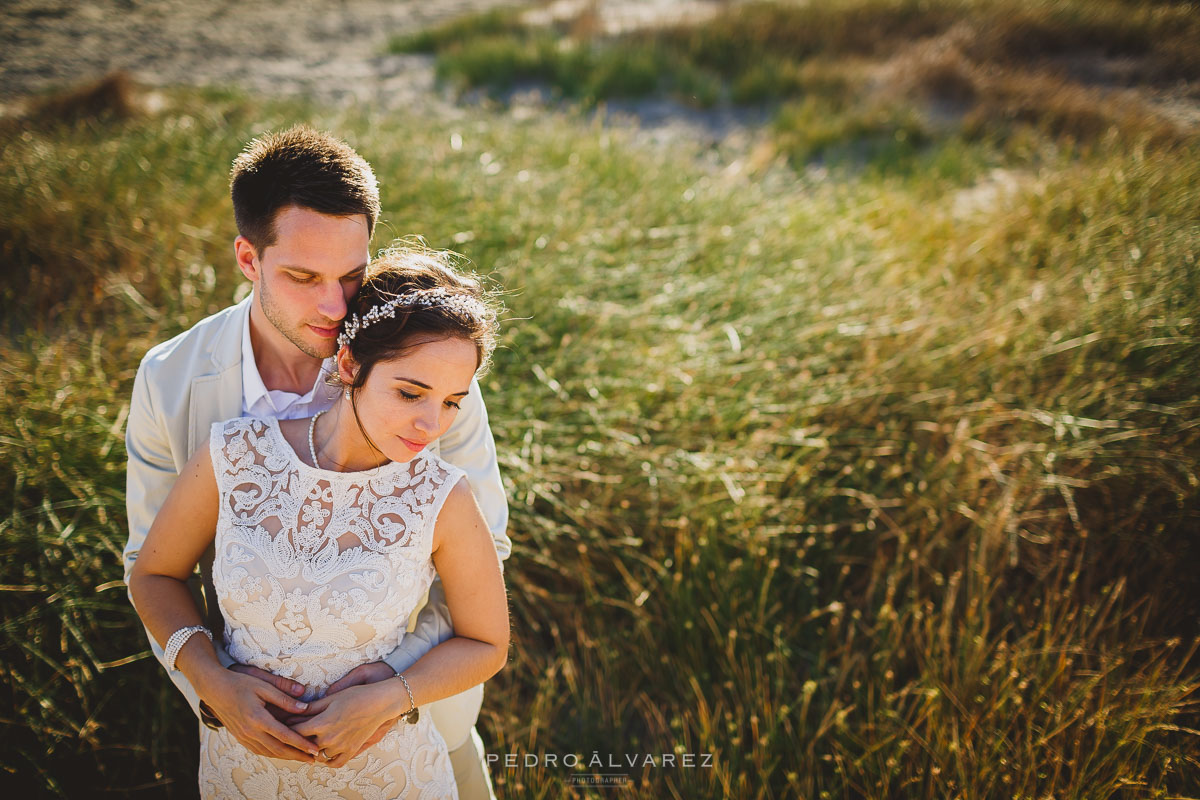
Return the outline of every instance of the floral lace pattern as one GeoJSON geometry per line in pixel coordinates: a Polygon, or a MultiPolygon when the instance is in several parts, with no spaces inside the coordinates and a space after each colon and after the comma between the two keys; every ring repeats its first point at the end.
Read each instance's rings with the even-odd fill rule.
{"type": "MultiPolygon", "coordinates": [[[[304,699],[320,698],[330,685],[358,665],[380,660],[399,645],[408,619],[435,577],[431,557],[434,524],[445,499],[463,472],[426,452],[407,463],[392,462],[367,473],[340,473],[318,469],[299,460],[274,420],[243,418],[213,425],[209,446],[221,501],[212,574],[222,614],[228,651],[235,660],[299,681],[309,689],[304,699]]],[[[341,768],[264,758],[250,753],[225,731],[202,728],[200,786],[203,797],[294,798],[425,798],[457,796],[445,743],[426,717],[414,725],[399,723],[380,742],[341,768]]]]}

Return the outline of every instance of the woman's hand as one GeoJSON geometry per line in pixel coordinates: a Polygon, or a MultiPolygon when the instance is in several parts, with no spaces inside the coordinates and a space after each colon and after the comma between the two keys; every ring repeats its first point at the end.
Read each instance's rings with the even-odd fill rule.
{"type": "MultiPolygon", "coordinates": [[[[330,696],[353,686],[370,684],[395,677],[395,671],[385,662],[380,661],[359,665],[326,689],[325,696],[330,696]]],[[[390,728],[400,720],[398,716],[384,721],[350,758],[354,758],[370,747],[380,742],[390,728]]],[[[276,713],[276,718],[293,728],[298,724],[312,717],[315,713],[310,706],[310,711],[304,715],[281,717],[276,713]]],[[[287,687],[276,684],[280,688],[287,692],[287,687]]]]}
{"type": "Polygon", "coordinates": [[[200,696],[235,739],[253,753],[263,756],[311,763],[318,759],[318,746],[275,718],[268,709],[269,704],[293,713],[303,713],[309,709],[309,705],[285,693],[272,684],[257,677],[218,667],[199,682],[192,681],[200,696]]]}
{"type": "Polygon", "coordinates": [[[407,708],[397,709],[397,696],[392,680],[348,687],[309,704],[309,712],[315,715],[293,725],[293,730],[304,737],[315,738],[317,746],[329,757],[327,764],[338,769],[357,755],[368,745],[379,740],[407,708]]]}

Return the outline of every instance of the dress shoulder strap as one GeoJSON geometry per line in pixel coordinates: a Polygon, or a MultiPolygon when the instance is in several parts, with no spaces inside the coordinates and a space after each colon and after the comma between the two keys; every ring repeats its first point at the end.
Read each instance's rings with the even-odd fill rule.
{"type": "Polygon", "coordinates": [[[214,470],[219,486],[223,485],[222,476],[231,477],[256,467],[263,468],[273,473],[287,466],[285,455],[270,437],[270,421],[252,417],[240,417],[213,424],[210,429],[209,446],[214,470]]]}
{"type": "Polygon", "coordinates": [[[437,519],[450,493],[456,484],[467,474],[463,470],[438,457],[431,457],[426,470],[433,490],[425,514],[425,520],[427,531],[431,534],[436,524],[437,519]]]}

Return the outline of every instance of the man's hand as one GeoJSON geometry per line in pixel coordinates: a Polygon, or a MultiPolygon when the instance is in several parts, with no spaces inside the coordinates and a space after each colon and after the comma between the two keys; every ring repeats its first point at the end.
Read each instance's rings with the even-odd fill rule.
{"type": "MultiPolygon", "coordinates": [[[[396,672],[385,662],[373,662],[355,667],[339,680],[330,686],[324,697],[328,697],[353,686],[366,685],[393,678],[396,672]]],[[[384,721],[353,754],[347,754],[344,758],[333,761],[332,765],[340,766],[380,741],[391,727],[401,719],[398,717],[384,721]]],[[[308,720],[318,712],[311,708],[306,714],[287,716],[281,719],[291,728],[308,720]]]]}
{"type": "Polygon", "coordinates": [[[327,689],[325,696],[332,695],[352,686],[374,683],[394,677],[396,673],[387,663],[380,661],[361,665],[353,669],[327,689]]]}
{"type": "Polygon", "coordinates": [[[328,695],[310,704],[310,709],[317,713],[294,726],[295,732],[316,742],[329,758],[328,766],[339,769],[371,745],[373,740],[377,742],[400,717],[393,717],[396,698],[392,688],[377,682],[350,687],[334,695],[328,695]]]}
{"type": "MultiPolygon", "coordinates": [[[[260,679],[272,685],[277,689],[295,698],[301,697],[305,691],[305,687],[297,682],[256,667],[236,663],[229,666],[229,670],[260,679]]],[[[289,724],[288,719],[294,716],[294,710],[289,708],[282,708],[269,702],[265,709],[277,720],[289,724]]]]}
{"type": "Polygon", "coordinates": [[[318,747],[274,717],[268,710],[272,705],[292,714],[306,712],[309,706],[278,689],[274,681],[263,679],[254,674],[245,674],[244,669],[222,670],[218,667],[202,680],[194,683],[199,694],[233,737],[253,753],[263,756],[312,763],[317,757],[318,747]]]}

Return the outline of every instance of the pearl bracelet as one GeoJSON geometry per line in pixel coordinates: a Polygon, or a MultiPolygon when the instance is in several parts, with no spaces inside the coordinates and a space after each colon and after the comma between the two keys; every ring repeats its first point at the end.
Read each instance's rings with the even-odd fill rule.
{"type": "Polygon", "coordinates": [[[205,626],[187,626],[175,631],[168,640],[164,650],[164,659],[167,669],[172,672],[176,670],[175,662],[180,651],[194,633],[204,633],[211,642],[214,636],[205,626]]]}

